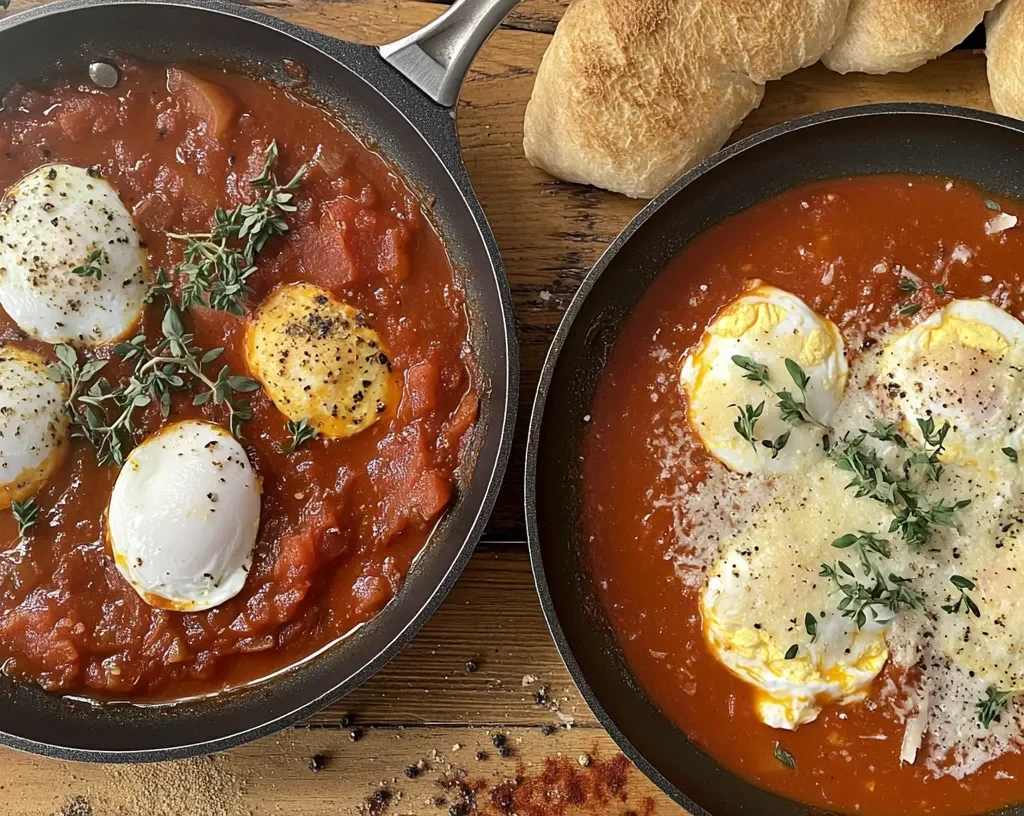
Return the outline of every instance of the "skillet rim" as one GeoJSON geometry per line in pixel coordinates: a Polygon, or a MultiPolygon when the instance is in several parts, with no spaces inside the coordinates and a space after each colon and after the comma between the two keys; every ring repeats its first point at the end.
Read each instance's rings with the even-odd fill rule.
{"type": "MultiPolygon", "coordinates": [[[[600,702],[575,657],[569,640],[560,622],[544,565],[544,552],[538,520],[537,479],[540,454],[540,438],[548,396],[562,350],[571,334],[584,303],[623,247],[655,213],[694,182],[736,156],[786,134],[838,121],[894,115],[964,119],[1004,128],[1024,134],[1024,121],[983,110],[931,102],[887,102],[844,107],[809,114],[771,126],[725,147],[685,173],[639,211],[607,247],[587,274],[566,309],[547,352],[538,382],[528,426],[524,480],[524,504],[529,555],[535,584],[546,623],[564,664],[584,700],[622,753],[668,796],[695,816],[714,816],[710,812],[683,792],[637,749],[600,702]]],[[[710,756],[704,755],[731,776],[765,793],[807,808],[809,813],[825,815],[827,811],[770,792],[748,781],[710,756]]],[[[1016,805],[998,813],[1019,813],[1016,805]]],[[[690,238],[687,243],[715,225],[711,224],[690,238]]],[[[634,683],[637,696],[646,697],[639,685],[634,683]]],[[[569,546],[566,541],[552,546],[569,546]]],[[[650,704],[660,711],[656,703],[650,704]]]]}
{"type": "MultiPolygon", "coordinates": [[[[395,636],[372,648],[373,657],[327,690],[269,721],[254,716],[257,725],[233,728],[221,736],[174,746],[131,750],[78,748],[33,740],[7,732],[0,724],[0,745],[55,759],[111,763],[136,763],[171,760],[210,754],[259,739],[287,728],[355,690],[389,663],[417,634],[438,609],[461,576],[481,540],[498,499],[512,452],[520,390],[520,353],[513,302],[505,267],[494,235],[465,166],[455,125],[456,110],[435,103],[382,58],[375,47],[340,39],[242,5],[221,0],[58,0],[0,18],[0,38],[11,35],[19,25],[48,17],[112,6],[148,6],[181,7],[208,14],[214,14],[273,30],[321,54],[366,85],[415,131],[459,192],[456,207],[464,210],[477,229],[472,235],[490,261],[490,269],[478,275],[488,290],[493,285],[502,325],[487,324],[487,332],[500,335],[497,345],[505,358],[496,367],[499,376],[503,373],[504,406],[494,405],[491,424],[501,426],[496,449],[489,462],[474,461],[471,479],[480,473],[487,486],[461,544],[448,561],[441,580],[425,593],[427,598],[397,628],[395,636]]],[[[385,146],[374,146],[412,188],[416,190],[404,168],[389,158],[385,146]]],[[[285,670],[304,669],[335,647],[331,646],[285,670]]],[[[355,129],[366,120],[346,120],[339,111],[327,110],[355,129]]],[[[266,693],[275,681],[271,678],[253,687],[266,693]]],[[[443,243],[460,238],[441,233],[443,243]]],[[[256,698],[249,705],[249,710],[260,710],[256,698]]],[[[440,543],[429,539],[426,549],[440,543]]]]}

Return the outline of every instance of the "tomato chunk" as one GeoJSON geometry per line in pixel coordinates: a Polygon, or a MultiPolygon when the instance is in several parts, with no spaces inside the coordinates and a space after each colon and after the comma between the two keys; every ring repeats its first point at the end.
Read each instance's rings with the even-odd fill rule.
{"type": "Polygon", "coordinates": [[[96,95],[72,97],[61,104],[54,113],[55,117],[64,134],[74,142],[79,142],[91,135],[105,133],[117,123],[117,103],[107,97],[96,95]]]}
{"type": "Polygon", "coordinates": [[[414,365],[405,372],[405,386],[398,414],[400,419],[407,421],[424,417],[436,408],[438,391],[440,387],[440,371],[438,365],[433,361],[425,361],[414,365]]]}
{"type": "Polygon", "coordinates": [[[374,533],[385,544],[410,526],[418,530],[425,530],[435,521],[452,497],[452,486],[448,477],[434,467],[433,459],[426,446],[426,436],[419,420],[397,435],[391,434],[379,444],[380,456],[369,464],[368,471],[380,498],[380,521],[374,524],[374,533]]]}

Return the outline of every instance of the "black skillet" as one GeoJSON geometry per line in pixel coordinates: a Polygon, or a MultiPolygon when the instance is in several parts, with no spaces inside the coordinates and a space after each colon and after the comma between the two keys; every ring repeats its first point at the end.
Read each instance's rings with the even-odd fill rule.
{"type": "Polygon", "coordinates": [[[517,0],[462,0],[432,25],[395,44],[377,49],[336,40],[244,8],[213,0],[134,2],[69,0],[0,20],[0,94],[14,82],[33,83],[67,72],[85,78],[89,64],[125,53],[158,62],[214,63],[283,80],[281,60],[297,60],[309,69],[308,95],[337,112],[358,134],[371,141],[432,204],[431,213],[466,287],[472,339],[482,374],[481,415],[475,433],[476,463],[423,555],[415,563],[400,594],[377,618],[317,658],[260,685],[207,700],[168,707],[101,706],[54,696],[29,686],[0,681],[0,743],[61,758],[115,762],[165,759],[211,752],[262,736],[311,714],[366,680],[411,639],[455,583],[480,537],[494,503],[508,459],[517,401],[518,353],[510,295],[499,252],[461,160],[452,107],[471,58],[517,0]]]}
{"type": "MultiPolygon", "coordinates": [[[[823,811],[769,794],[731,773],[702,752],[649,699],[627,665],[596,595],[580,533],[580,465],[582,429],[603,364],[623,325],[653,279],[690,239],[727,217],[802,183],[837,177],[896,172],[953,176],[1005,195],[1024,198],[1024,123],[974,110],[925,104],[890,104],[851,108],[800,118],[738,142],[684,176],[637,215],[601,257],[580,288],[561,323],[543,369],[531,421],[526,464],[526,510],[531,559],[543,609],[556,644],[583,696],[623,751],[670,796],[698,816],[809,816],[823,811]]],[[[1024,816],[1024,807],[1004,812],[1024,816]]]]}

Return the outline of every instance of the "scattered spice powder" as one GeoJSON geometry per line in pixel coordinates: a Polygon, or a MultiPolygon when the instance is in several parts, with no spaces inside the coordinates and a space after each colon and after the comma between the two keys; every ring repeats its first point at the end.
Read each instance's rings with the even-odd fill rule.
{"type": "MultiPolygon", "coordinates": [[[[106,775],[110,785],[105,787],[105,792],[92,796],[92,807],[97,816],[180,816],[186,812],[191,816],[250,816],[252,810],[241,802],[245,792],[245,781],[227,770],[218,756],[208,756],[176,761],[136,765],[113,766],[106,775]]],[[[66,816],[87,816],[86,814],[72,813],[66,816]]]]}

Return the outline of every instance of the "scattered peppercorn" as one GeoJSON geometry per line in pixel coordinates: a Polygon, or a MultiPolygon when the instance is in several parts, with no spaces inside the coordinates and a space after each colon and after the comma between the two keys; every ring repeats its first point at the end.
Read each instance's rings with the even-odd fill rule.
{"type": "Polygon", "coordinates": [[[496,733],[492,735],[491,741],[495,748],[500,748],[507,743],[507,738],[505,734],[501,733],[496,733]]]}
{"type": "Polygon", "coordinates": [[[354,721],[354,717],[348,713],[342,715],[340,722],[341,728],[348,728],[352,725],[354,721]]]}
{"type": "Polygon", "coordinates": [[[534,692],[534,703],[537,705],[545,705],[549,702],[548,691],[548,686],[544,686],[534,692]]]}
{"type": "Polygon", "coordinates": [[[480,750],[476,752],[476,761],[483,761],[487,760],[488,756],[485,751],[480,750]]]}
{"type": "Polygon", "coordinates": [[[476,663],[472,661],[467,661],[465,665],[465,669],[467,673],[474,673],[479,669],[476,663]]]}
{"type": "Polygon", "coordinates": [[[418,768],[414,765],[406,768],[404,774],[407,778],[412,779],[418,777],[420,772],[418,768]]]}
{"type": "Polygon", "coordinates": [[[360,740],[363,736],[363,732],[361,728],[355,728],[350,731],[349,737],[352,742],[356,742],[360,740]]]}
{"type": "Polygon", "coordinates": [[[544,724],[540,729],[542,735],[546,737],[546,736],[550,736],[554,733],[556,729],[554,725],[548,724],[544,724]]]}
{"type": "Polygon", "coordinates": [[[458,802],[458,803],[451,805],[448,812],[450,816],[467,816],[470,812],[470,805],[465,802],[458,802]]]}
{"type": "Polygon", "coordinates": [[[310,759],[309,768],[312,772],[316,773],[326,767],[327,761],[327,756],[320,754],[316,754],[310,759]]]}

